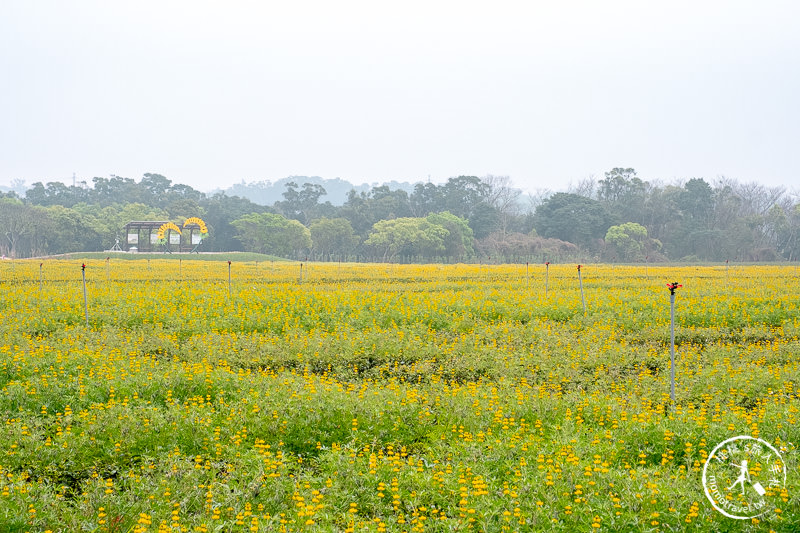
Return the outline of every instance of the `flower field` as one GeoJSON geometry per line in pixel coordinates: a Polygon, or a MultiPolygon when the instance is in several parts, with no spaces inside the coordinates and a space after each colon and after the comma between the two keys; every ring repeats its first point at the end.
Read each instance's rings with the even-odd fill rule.
{"type": "Polygon", "coordinates": [[[586,310],[584,314],[575,265],[467,265],[378,265],[214,262],[168,259],[143,261],[89,260],[85,270],[88,307],[85,311],[80,260],[0,262],[0,531],[574,531],[800,531],[800,425],[800,274],[795,266],[690,267],[585,265],[581,270],[586,310]],[[702,476],[704,463],[716,444],[740,434],[762,438],[780,451],[786,467],[785,486],[767,487],[768,513],[750,520],[726,519],[705,497],[702,476]],[[670,403],[670,303],[667,282],[680,282],[675,306],[676,402],[670,403]]]}

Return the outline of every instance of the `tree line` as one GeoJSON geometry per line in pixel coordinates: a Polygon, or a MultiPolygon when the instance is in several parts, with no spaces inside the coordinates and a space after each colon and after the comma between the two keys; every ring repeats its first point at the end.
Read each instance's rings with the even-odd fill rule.
{"type": "Polygon", "coordinates": [[[59,182],[35,183],[23,194],[0,193],[0,253],[14,258],[111,249],[117,238],[124,243],[123,226],[132,220],[181,220],[195,215],[205,220],[210,232],[202,247],[207,251],[255,251],[294,259],[388,261],[537,261],[588,260],[629,262],[654,261],[766,261],[797,260],[800,255],[800,202],[783,187],[770,187],[721,178],[710,184],[700,177],[673,184],[645,181],[631,168],[613,168],[599,180],[587,179],[563,192],[524,196],[508,177],[457,176],[443,184],[417,183],[412,192],[383,185],[360,191],[351,190],[342,206],[324,200],[326,189],[318,183],[286,182],[283,199],[268,206],[222,192],[209,195],[151,172],[138,180],[113,176],[71,186],[59,182]]]}

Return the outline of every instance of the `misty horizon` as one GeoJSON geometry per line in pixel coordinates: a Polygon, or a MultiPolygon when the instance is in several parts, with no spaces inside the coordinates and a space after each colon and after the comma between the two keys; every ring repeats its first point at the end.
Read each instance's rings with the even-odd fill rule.
{"type": "Polygon", "coordinates": [[[118,4],[89,0],[65,3],[46,0],[34,3],[7,3],[0,8],[0,65],[7,83],[0,84],[4,120],[0,124],[0,183],[62,181],[69,184],[73,171],[81,181],[112,174],[136,179],[153,171],[200,190],[296,175],[339,177],[359,185],[395,181],[444,183],[452,175],[507,176],[523,191],[560,190],[621,165],[635,168],[643,179],[663,181],[727,178],[776,186],[799,183],[794,152],[800,138],[800,106],[795,105],[800,82],[797,64],[799,5],[790,1],[676,3],[660,6],[625,1],[558,4],[506,1],[491,4],[411,1],[394,7],[353,0],[333,4],[315,1],[285,4],[240,2],[218,5],[189,2],[118,4]]]}

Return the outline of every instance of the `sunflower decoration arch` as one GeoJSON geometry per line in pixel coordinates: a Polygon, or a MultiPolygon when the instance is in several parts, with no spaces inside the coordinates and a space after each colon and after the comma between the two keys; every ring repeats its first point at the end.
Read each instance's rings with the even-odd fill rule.
{"type": "Polygon", "coordinates": [[[180,228],[172,222],[166,222],[159,227],[157,234],[158,243],[164,247],[164,253],[173,253],[169,246],[177,245],[180,250],[181,237],[182,233],[180,228]]]}
{"type": "Polygon", "coordinates": [[[204,239],[208,237],[208,230],[205,222],[198,217],[190,217],[185,220],[183,224],[183,229],[189,229],[189,241],[193,247],[189,253],[199,253],[199,247],[202,243],[204,239]],[[197,229],[197,234],[195,231],[197,229]]]}

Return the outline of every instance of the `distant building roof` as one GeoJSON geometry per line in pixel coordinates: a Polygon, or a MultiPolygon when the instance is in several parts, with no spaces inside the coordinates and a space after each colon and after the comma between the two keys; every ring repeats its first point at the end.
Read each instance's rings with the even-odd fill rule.
{"type": "Polygon", "coordinates": [[[168,223],[170,221],[129,221],[125,226],[125,228],[151,228],[149,229],[156,228],[160,228],[164,224],[168,223]]]}

